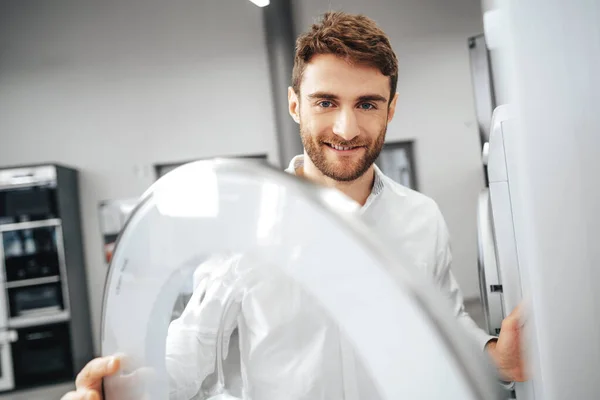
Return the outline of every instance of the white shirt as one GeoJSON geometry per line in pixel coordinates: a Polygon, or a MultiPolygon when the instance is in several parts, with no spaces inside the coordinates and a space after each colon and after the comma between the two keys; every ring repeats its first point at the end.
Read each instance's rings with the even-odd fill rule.
{"type": "MultiPolygon", "coordinates": [[[[196,275],[200,282],[180,317],[170,324],[166,344],[166,364],[170,382],[170,400],[207,399],[215,388],[217,349],[221,348],[227,360],[224,364],[225,383],[232,393],[241,397],[242,387],[254,398],[264,400],[339,400],[378,399],[370,376],[355,356],[355,351],[332,321],[299,286],[278,276],[276,271],[271,271],[258,284],[244,289],[242,296],[231,291],[237,273],[252,264],[241,255],[223,255],[200,265],[196,275]],[[222,347],[218,347],[219,339],[223,340],[222,347]]],[[[395,183],[376,168],[375,180],[372,192],[364,206],[359,209],[360,217],[390,242],[391,247],[411,256],[418,271],[430,277],[451,302],[455,314],[468,333],[483,347],[491,337],[480,330],[464,310],[462,295],[450,271],[451,259],[447,229],[437,205],[429,198],[395,183]]],[[[293,174],[303,163],[303,156],[296,156],[286,171],[293,174]]]]}
{"type": "MultiPolygon", "coordinates": [[[[455,315],[461,324],[477,343],[482,350],[493,337],[478,327],[465,310],[461,291],[451,271],[452,255],[447,226],[437,204],[431,198],[401,185],[385,175],[375,164],[375,175],[373,188],[365,204],[359,211],[362,220],[372,228],[380,233],[382,237],[389,239],[391,248],[411,257],[416,267],[435,283],[442,293],[449,301],[455,315]]],[[[292,159],[286,171],[293,174],[304,165],[303,154],[292,159]]]]}

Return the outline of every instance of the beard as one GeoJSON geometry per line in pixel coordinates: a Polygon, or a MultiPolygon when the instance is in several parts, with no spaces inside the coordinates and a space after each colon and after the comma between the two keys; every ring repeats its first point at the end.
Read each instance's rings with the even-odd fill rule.
{"type": "Polygon", "coordinates": [[[360,136],[356,137],[349,141],[341,140],[337,135],[333,134],[314,135],[313,133],[303,128],[302,122],[300,125],[300,132],[303,145],[308,156],[317,169],[326,176],[336,181],[345,182],[350,182],[359,178],[369,170],[380,154],[384,144],[387,128],[387,123],[377,136],[373,139],[365,138],[360,136]],[[328,144],[346,147],[362,147],[365,149],[359,157],[355,155],[349,155],[335,156],[332,154],[326,154],[331,152],[328,144]]]}

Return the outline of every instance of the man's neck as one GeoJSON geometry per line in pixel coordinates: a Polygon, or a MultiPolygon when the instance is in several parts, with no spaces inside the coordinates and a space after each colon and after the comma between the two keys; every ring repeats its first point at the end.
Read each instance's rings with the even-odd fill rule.
{"type": "Polygon", "coordinates": [[[347,196],[351,198],[362,206],[365,204],[372,190],[374,182],[375,174],[374,167],[372,166],[360,177],[354,181],[348,182],[337,181],[324,175],[321,171],[317,169],[308,156],[305,153],[303,166],[296,170],[296,174],[318,184],[328,187],[336,188],[347,196]]]}

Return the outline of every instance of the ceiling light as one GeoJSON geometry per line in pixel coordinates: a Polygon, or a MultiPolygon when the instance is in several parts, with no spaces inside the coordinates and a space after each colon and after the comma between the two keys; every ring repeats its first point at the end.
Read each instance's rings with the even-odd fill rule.
{"type": "Polygon", "coordinates": [[[270,1],[271,0],[250,0],[251,2],[260,7],[264,7],[269,5],[270,1]]]}

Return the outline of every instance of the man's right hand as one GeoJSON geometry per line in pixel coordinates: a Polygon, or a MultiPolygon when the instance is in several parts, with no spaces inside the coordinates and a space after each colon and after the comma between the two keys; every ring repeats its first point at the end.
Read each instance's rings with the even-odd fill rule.
{"type": "Polygon", "coordinates": [[[77,376],[76,381],[76,391],[70,392],[63,396],[61,400],[102,400],[102,382],[103,378],[111,375],[117,372],[120,367],[120,358],[112,356],[97,358],[89,362],[81,371],[77,376]]]}

